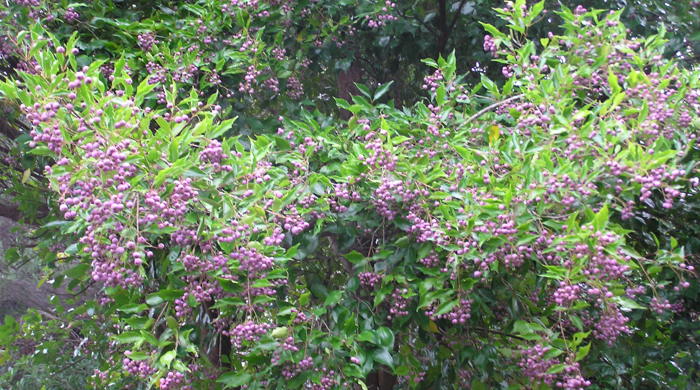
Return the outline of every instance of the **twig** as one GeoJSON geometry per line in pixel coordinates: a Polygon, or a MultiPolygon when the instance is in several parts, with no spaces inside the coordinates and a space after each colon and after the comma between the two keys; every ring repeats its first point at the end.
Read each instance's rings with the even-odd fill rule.
{"type": "Polygon", "coordinates": [[[451,35],[452,32],[456,24],[456,23],[460,16],[462,12],[462,10],[466,2],[466,0],[461,0],[461,1],[450,24],[448,32],[451,35]]]}
{"type": "Polygon", "coordinates": [[[475,327],[471,327],[471,329],[479,331],[488,333],[497,334],[503,336],[520,340],[526,340],[525,338],[507,333],[495,330],[492,330],[487,328],[475,327]]]}
{"type": "Polygon", "coordinates": [[[470,117],[464,122],[458,126],[456,130],[458,130],[467,125],[484,114],[498,107],[506,104],[512,101],[517,100],[525,96],[524,94],[520,94],[511,97],[502,101],[494,103],[490,105],[479,111],[470,117]]]}
{"type": "MultiPolygon", "coordinates": [[[[434,32],[435,28],[434,27],[429,25],[419,18],[414,14],[411,16],[425,28],[429,31],[434,32]]],[[[402,17],[406,19],[407,19],[411,18],[403,12],[400,8],[401,7],[397,7],[397,13],[402,17]]]]}
{"type": "MultiPolygon", "coordinates": [[[[479,331],[485,333],[490,333],[499,335],[515,339],[522,340],[526,340],[525,338],[515,335],[499,331],[481,327],[469,327],[468,329],[479,331]]],[[[439,334],[441,335],[445,335],[446,331],[442,329],[438,328],[439,334]]]]}

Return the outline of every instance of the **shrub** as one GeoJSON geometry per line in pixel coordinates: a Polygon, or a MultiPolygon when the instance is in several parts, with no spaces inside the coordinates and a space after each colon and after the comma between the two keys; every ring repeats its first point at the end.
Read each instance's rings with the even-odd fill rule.
{"type": "MultiPolygon", "coordinates": [[[[385,98],[391,83],[373,89],[359,85],[358,96],[335,102],[350,115],[348,121],[307,109],[284,114],[258,135],[232,134],[235,120],[202,85],[168,79],[153,85],[126,54],[105,72],[105,62],[80,63],[77,35],[65,42],[37,25],[17,39],[17,51],[31,66],[0,86],[5,98],[18,102],[32,128],[25,152],[46,162],[47,195],[56,219],[39,228],[52,233],[46,240],[61,246],[49,261],[72,262],[64,277],[73,289],[96,282],[101,292],[78,307],[73,318],[83,338],[110,342],[81,345],[77,353],[90,354],[98,366],[91,380],[94,387],[219,388],[532,388],[691,387],[697,380],[697,311],[698,289],[694,265],[684,254],[685,237],[660,237],[652,246],[627,226],[648,219],[647,209],[677,210],[690,207],[698,188],[695,141],[700,124],[700,76],[662,57],[663,35],[630,39],[618,13],[562,8],[563,33],[531,41],[525,34],[543,10],[543,2],[527,8],[522,0],[499,11],[508,31],[486,24],[485,48],[500,65],[505,81],[499,84],[484,76],[473,86],[458,74],[455,54],[423,62],[433,70],[423,81],[426,98],[412,106],[398,108],[385,98]]],[[[144,31],[136,43],[144,51],[165,47],[156,36],[144,31]]],[[[181,57],[162,55],[168,69],[177,69],[181,57]]]]}

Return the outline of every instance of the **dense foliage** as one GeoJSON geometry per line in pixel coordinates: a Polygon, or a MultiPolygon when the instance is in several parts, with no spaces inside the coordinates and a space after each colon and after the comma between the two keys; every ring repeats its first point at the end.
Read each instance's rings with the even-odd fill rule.
{"type": "MultiPolygon", "coordinates": [[[[18,0],[5,9],[5,24],[18,29],[5,37],[2,55],[8,65],[0,92],[23,127],[6,157],[9,186],[28,224],[36,223],[34,252],[46,268],[46,281],[76,294],[73,300],[57,300],[54,313],[31,312],[18,321],[8,316],[0,330],[5,382],[17,388],[244,388],[248,389],[629,388],[691,388],[700,382],[698,336],[697,227],[698,187],[696,138],[700,129],[700,73],[686,61],[669,60],[664,33],[634,38],[620,19],[626,12],[590,11],[580,6],[547,12],[544,1],[528,7],[521,0],[492,11],[476,2],[459,1],[433,25],[425,2],[406,5],[360,1],[172,1],[149,9],[140,2],[94,2],[90,4],[18,0]],[[493,59],[485,72],[459,61],[461,54],[447,50],[461,14],[480,19],[478,53],[469,59],[493,59]],[[416,55],[431,50],[435,60],[396,56],[396,67],[357,77],[355,49],[377,60],[394,51],[416,55]],[[393,39],[433,28],[441,33],[444,21],[451,33],[429,40],[393,39]],[[25,30],[27,18],[42,20],[25,30]],[[561,26],[541,24],[551,18],[561,26]]],[[[6,256],[12,260],[27,255],[16,249],[6,256]]]]}

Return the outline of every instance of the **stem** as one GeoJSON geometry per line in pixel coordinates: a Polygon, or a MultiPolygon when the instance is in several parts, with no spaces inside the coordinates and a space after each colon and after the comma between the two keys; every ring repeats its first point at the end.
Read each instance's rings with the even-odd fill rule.
{"type": "Polygon", "coordinates": [[[470,117],[464,122],[458,126],[456,130],[458,130],[467,125],[473,121],[477,119],[484,114],[496,108],[506,104],[512,101],[520,99],[524,97],[524,94],[520,94],[511,97],[502,101],[494,103],[490,105],[479,111],[470,117]]]}

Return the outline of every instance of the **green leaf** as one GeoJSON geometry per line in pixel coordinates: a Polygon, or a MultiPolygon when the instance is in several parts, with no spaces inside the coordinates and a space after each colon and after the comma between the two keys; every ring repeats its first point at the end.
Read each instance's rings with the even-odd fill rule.
{"type": "Polygon", "coordinates": [[[584,327],[583,321],[577,316],[574,315],[570,316],[570,321],[575,325],[577,329],[581,331],[585,328],[584,327]]]}
{"type": "Polygon", "coordinates": [[[160,296],[151,294],[146,299],[146,303],[151,306],[155,306],[160,304],[164,302],[164,299],[161,297],[160,296]]]}
{"type": "Polygon", "coordinates": [[[373,352],[372,356],[373,360],[379,363],[389,367],[393,369],[394,365],[393,357],[387,348],[379,348],[373,352]]]}
{"type": "Polygon", "coordinates": [[[250,382],[252,378],[251,374],[245,373],[240,373],[230,372],[222,375],[217,379],[217,383],[221,383],[224,384],[224,388],[233,388],[242,386],[250,382]]]}
{"type": "Polygon", "coordinates": [[[348,261],[354,264],[355,264],[363,260],[364,260],[365,256],[358,252],[353,250],[353,251],[347,254],[343,255],[348,261]]]}
{"type": "Polygon", "coordinates": [[[540,1],[532,6],[528,15],[529,22],[530,21],[532,21],[543,11],[544,7],[544,1],[540,1]]]}
{"type": "Polygon", "coordinates": [[[436,91],[436,103],[441,106],[445,103],[447,92],[444,86],[440,86],[436,91]]]}
{"type": "Polygon", "coordinates": [[[143,102],[144,98],[156,87],[159,85],[155,83],[151,84],[150,85],[148,77],[143,80],[137,87],[136,94],[134,99],[136,106],[140,106],[143,102]]]}
{"type": "Polygon", "coordinates": [[[54,227],[68,224],[72,223],[70,221],[58,220],[56,221],[52,221],[47,223],[42,226],[42,228],[54,227]]]}
{"type": "Polygon", "coordinates": [[[593,226],[596,231],[600,231],[607,225],[609,218],[609,211],[606,203],[599,211],[599,212],[595,214],[593,221],[593,226]]]}
{"type": "Polygon", "coordinates": [[[378,88],[377,89],[374,94],[373,101],[377,101],[378,100],[388,92],[390,88],[394,81],[393,80],[389,82],[382,85],[378,88]]]}
{"type": "Polygon", "coordinates": [[[360,341],[365,342],[369,342],[376,345],[378,342],[376,334],[376,332],[369,330],[365,330],[357,336],[357,340],[360,341]]]}
{"type": "Polygon", "coordinates": [[[169,368],[172,362],[176,357],[177,354],[175,350],[170,350],[162,355],[159,360],[159,363],[165,367],[169,368]]]}
{"type": "Polygon", "coordinates": [[[132,353],[128,354],[128,358],[135,361],[140,361],[148,359],[151,356],[143,352],[139,352],[141,351],[137,352],[130,352],[132,353]]]}
{"type": "Polygon", "coordinates": [[[148,309],[148,305],[142,304],[133,303],[131,304],[124,305],[118,308],[117,310],[122,312],[131,314],[136,313],[138,313],[148,309]]]}
{"type": "Polygon", "coordinates": [[[162,170],[157,174],[153,182],[153,187],[158,187],[168,178],[180,177],[186,170],[191,164],[186,158],[181,158],[174,163],[169,167],[162,170]]]}
{"type": "Polygon", "coordinates": [[[271,336],[274,338],[283,338],[287,336],[288,334],[288,328],[286,327],[277,327],[279,328],[275,328],[271,333],[271,336]]]}
{"type": "Polygon", "coordinates": [[[619,296],[613,298],[621,307],[628,310],[632,310],[637,309],[642,310],[646,309],[645,307],[639,304],[630,298],[619,296]]]}
{"type": "Polygon", "coordinates": [[[172,289],[164,289],[157,292],[150,294],[146,297],[146,303],[151,306],[155,306],[160,304],[166,301],[171,301],[180,297],[184,294],[184,290],[172,289]]]}
{"type": "Polygon", "coordinates": [[[233,123],[237,120],[238,116],[230,119],[225,120],[220,124],[216,126],[211,127],[211,129],[207,132],[206,137],[211,139],[215,139],[221,136],[232,127],[233,123]]]}
{"type": "Polygon", "coordinates": [[[453,300],[444,303],[439,306],[437,311],[436,311],[435,315],[438,316],[445,314],[449,312],[455,307],[459,304],[459,300],[453,300]]]}
{"type": "Polygon", "coordinates": [[[580,348],[579,348],[576,354],[575,361],[579,361],[585,358],[589,353],[591,347],[591,343],[590,343],[585,346],[580,348]]]}
{"type": "Polygon", "coordinates": [[[505,40],[509,39],[508,38],[507,35],[501,32],[494,26],[488,23],[479,22],[487,32],[488,32],[495,37],[505,40]]]}
{"type": "Polygon", "coordinates": [[[70,269],[65,273],[67,276],[73,279],[82,279],[87,275],[87,271],[91,268],[89,264],[81,263],[70,269]]]}
{"type": "Polygon", "coordinates": [[[560,363],[552,366],[545,372],[548,374],[555,374],[561,372],[566,368],[566,364],[560,363]]]}
{"type": "Polygon", "coordinates": [[[611,88],[612,94],[618,94],[621,90],[621,88],[618,81],[618,78],[612,70],[609,70],[608,81],[609,84],[611,88]]]}
{"type": "Polygon", "coordinates": [[[309,292],[305,292],[299,296],[299,305],[304,306],[306,306],[309,302],[311,293],[309,292]]]}
{"type": "Polygon", "coordinates": [[[329,293],[326,298],[324,302],[324,306],[332,306],[338,303],[342,297],[343,294],[342,291],[337,290],[329,293]]]}
{"type": "Polygon", "coordinates": [[[366,97],[370,99],[372,99],[372,95],[368,87],[362,84],[358,83],[354,83],[358,90],[366,97]]]}
{"type": "Polygon", "coordinates": [[[386,348],[390,350],[393,348],[394,342],[394,335],[391,329],[384,327],[380,327],[376,332],[377,337],[379,345],[386,348]]]}
{"type": "Polygon", "coordinates": [[[135,331],[130,331],[119,334],[116,337],[117,342],[125,344],[132,344],[141,343],[146,340],[143,335],[139,332],[135,331]]]}

